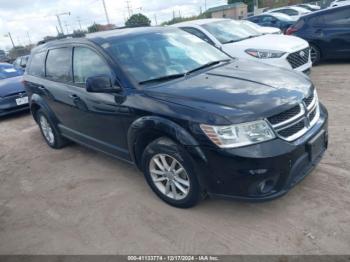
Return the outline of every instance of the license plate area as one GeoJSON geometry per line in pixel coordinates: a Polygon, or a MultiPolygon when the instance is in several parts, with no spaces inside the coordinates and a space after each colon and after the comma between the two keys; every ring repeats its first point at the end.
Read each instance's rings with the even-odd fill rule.
{"type": "Polygon", "coordinates": [[[314,162],[313,161],[320,156],[325,149],[326,147],[326,143],[325,134],[326,134],[325,130],[322,130],[322,131],[309,141],[307,145],[308,150],[309,154],[310,161],[314,162]]]}
{"type": "Polygon", "coordinates": [[[28,97],[27,96],[25,97],[18,98],[15,100],[17,105],[21,105],[28,104],[28,97]]]}

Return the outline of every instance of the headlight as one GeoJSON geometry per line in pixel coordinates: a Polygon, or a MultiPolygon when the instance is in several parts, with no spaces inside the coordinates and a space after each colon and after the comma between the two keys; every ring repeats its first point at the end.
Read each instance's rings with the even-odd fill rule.
{"type": "Polygon", "coordinates": [[[275,138],[275,134],[265,120],[260,120],[259,121],[249,122],[235,125],[227,126],[211,126],[202,124],[200,126],[202,130],[213,143],[222,148],[232,148],[254,144],[270,140],[275,138]]]}
{"type": "Polygon", "coordinates": [[[278,58],[282,57],[285,53],[285,52],[276,51],[270,50],[262,50],[252,49],[248,49],[244,51],[246,52],[246,53],[254,57],[261,59],[278,58]]]}

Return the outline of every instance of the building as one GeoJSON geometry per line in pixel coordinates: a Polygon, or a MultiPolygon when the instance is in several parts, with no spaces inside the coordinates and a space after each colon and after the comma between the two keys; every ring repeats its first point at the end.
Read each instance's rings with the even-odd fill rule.
{"type": "Polygon", "coordinates": [[[238,19],[242,19],[247,17],[247,6],[245,3],[241,2],[237,2],[237,3],[230,4],[218,6],[216,7],[210,8],[205,12],[211,14],[212,19],[213,18],[225,18],[238,19]]]}

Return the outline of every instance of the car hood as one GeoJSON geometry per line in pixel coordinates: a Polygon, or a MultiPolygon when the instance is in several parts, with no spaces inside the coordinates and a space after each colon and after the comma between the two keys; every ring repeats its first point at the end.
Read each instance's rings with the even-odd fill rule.
{"type": "Polygon", "coordinates": [[[193,108],[225,117],[232,123],[237,121],[237,116],[240,116],[240,121],[245,117],[247,120],[270,116],[289,107],[293,104],[299,103],[310,91],[312,84],[309,78],[301,73],[266,65],[262,63],[238,59],[226,65],[217,67],[203,73],[188,77],[145,89],[146,93],[155,98],[193,108]]]}
{"type": "Polygon", "coordinates": [[[256,49],[260,49],[273,50],[285,52],[293,52],[298,51],[309,46],[307,42],[299,37],[283,35],[264,35],[236,42],[223,45],[224,49],[231,48],[236,49],[234,48],[240,47],[243,49],[247,49],[251,48],[256,49]],[[273,43],[273,45],[270,44],[273,43]]]}
{"type": "Polygon", "coordinates": [[[18,77],[14,77],[0,80],[0,97],[4,97],[12,95],[20,92],[24,92],[25,90],[23,85],[22,82],[23,77],[21,76],[16,76],[18,77]]]}

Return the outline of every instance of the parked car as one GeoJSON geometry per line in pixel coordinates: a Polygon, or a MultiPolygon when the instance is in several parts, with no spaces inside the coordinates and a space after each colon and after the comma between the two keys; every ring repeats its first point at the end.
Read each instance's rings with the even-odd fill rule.
{"type": "Polygon", "coordinates": [[[280,29],[283,33],[298,20],[285,14],[279,13],[263,13],[263,14],[247,18],[247,20],[248,20],[257,24],[263,27],[275,27],[280,29]]]}
{"type": "Polygon", "coordinates": [[[201,19],[175,24],[174,26],[182,29],[196,36],[218,48],[232,57],[254,60],[271,65],[299,71],[307,73],[310,71],[312,65],[309,53],[309,46],[307,42],[299,38],[281,35],[263,35],[259,32],[237,21],[229,19],[201,19]]]}
{"type": "Polygon", "coordinates": [[[17,69],[20,69],[24,71],[26,67],[29,57],[29,55],[25,55],[27,56],[21,56],[15,59],[15,62],[14,60],[13,64],[17,69]]]}
{"type": "Polygon", "coordinates": [[[350,58],[350,6],[343,6],[341,7],[331,8],[312,13],[299,19],[296,24],[291,27],[287,30],[287,34],[294,35],[302,38],[309,42],[311,49],[311,59],[315,65],[323,59],[334,58],[332,59],[350,58]]]}
{"type": "Polygon", "coordinates": [[[289,7],[284,7],[272,9],[268,10],[267,13],[282,13],[290,16],[296,19],[298,19],[302,16],[306,14],[311,13],[311,11],[301,7],[295,6],[287,6],[289,7]]]}
{"type": "Polygon", "coordinates": [[[321,7],[317,5],[311,4],[298,4],[297,6],[304,8],[310,11],[317,11],[321,9],[321,7]]]}
{"type": "Polygon", "coordinates": [[[4,50],[0,50],[0,63],[8,62],[10,60],[8,56],[6,54],[4,50]]]}
{"type": "Polygon", "coordinates": [[[280,34],[282,33],[280,29],[275,27],[264,27],[252,22],[248,20],[241,20],[241,23],[252,28],[262,34],[280,34]]]}
{"type": "Polygon", "coordinates": [[[212,46],[192,35],[173,27],[148,27],[115,30],[95,33],[82,38],[53,41],[37,47],[33,50],[25,75],[25,85],[29,94],[31,111],[42,132],[44,139],[51,148],[62,148],[69,139],[134,164],[144,172],[146,180],[154,192],[165,202],[178,207],[189,207],[195,205],[205,194],[232,197],[250,200],[268,200],[283,195],[312,170],[327,147],[327,110],[318,100],[317,93],[310,79],[304,75],[290,70],[268,67],[261,63],[232,59],[212,46]]]}
{"type": "Polygon", "coordinates": [[[28,96],[27,96],[22,82],[23,78],[22,79],[23,71],[16,69],[13,65],[5,63],[0,63],[0,116],[2,116],[30,109],[29,108],[28,103],[28,96]]]}
{"type": "Polygon", "coordinates": [[[336,0],[332,2],[331,1],[330,7],[336,7],[350,5],[350,0],[336,0]]]}

